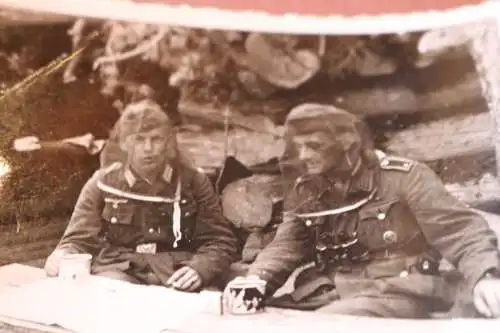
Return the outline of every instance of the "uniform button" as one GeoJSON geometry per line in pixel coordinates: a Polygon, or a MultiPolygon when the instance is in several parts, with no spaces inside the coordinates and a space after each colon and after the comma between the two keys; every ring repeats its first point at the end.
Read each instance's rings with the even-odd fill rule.
{"type": "Polygon", "coordinates": [[[185,204],[187,202],[186,199],[182,199],[181,202],[181,204],[185,204]]]}
{"type": "Polygon", "coordinates": [[[189,216],[192,214],[189,212],[187,212],[186,211],[185,216],[189,216]]]}
{"type": "Polygon", "coordinates": [[[305,223],[306,226],[311,226],[312,225],[312,221],[310,220],[306,220],[305,223]]]}
{"type": "Polygon", "coordinates": [[[111,206],[115,209],[119,208],[118,207],[118,204],[116,203],[115,203],[111,206]]]}
{"type": "Polygon", "coordinates": [[[405,270],[400,273],[400,277],[404,278],[408,277],[409,274],[408,271],[405,270]]]}
{"type": "Polygon", "coordinates": [[[149,228],[148,232],[152,234],[153,233],[155,232],[154,228],[149,228]]]}
{"type": "Polygon", "coordinates": [[[322,243],[318,243],[316,246],[316,250],[323,252],[323,251],[327,250],[327,246],[326,245],[322,243]]]}
{"type": "Polygon", "coordinates": [[[397,236],[396,232],[395,232],[391,230],[388,230],[384,232],[382,238],[383,236],[383,239],[386,243],[393,244],[397,242],[397,236]]]}
{"type": "Polygon", "coordinates": [[[386,218],[386,214],[382,212],[381,212],[377,214],[377,219],[380,220],[384,220],[386,218]]]}
{"type": "Polygon", "coordinates": [[[111,223],[115,224],[117,222],[117,218],[116,217],[112,217],[110,221],[111,223]]]}

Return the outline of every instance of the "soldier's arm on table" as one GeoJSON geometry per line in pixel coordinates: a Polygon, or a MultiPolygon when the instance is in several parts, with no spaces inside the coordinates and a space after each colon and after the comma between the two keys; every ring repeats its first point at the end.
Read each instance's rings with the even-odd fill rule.
{"type": "Polygon", "coordinates": [[[498,240],[494,232],[489,226],[486,220],[457,199],[447,191],[441,180],[429,167],[422,163],[415,163],[405,179],[401,184],[401,189],[421,228],[430,245],[434,247],[464,275],[469,286],[473,287],[484,274],[491,270],[500,268],[500,253],[498,249],[498,240]]]}
{"type": "Polygon", "coordinates": [[[284,284],[292,272],[311,257],[311,241],[309,231],[303,222],[297,219],[285,216],[283,221],[278,227],[274,238],[258,255],[255,260],[251,265],[248,272],[248,276],[257,276],[267,282],[266,291],[267,296],[271,296],[279,288],[284,284]]]}
{"type": "Polygon", "coordinates": [[[198,209],[193,242],[195,253],[192,259],[186,264],[201,276],[204,284],[207,284],[217,275],[228,269],[232,262],[236,260],[237,256],[237,240],[231,228],[230,222],[223,216],[218,196],[215,192],[211,183],[206,175],[200,172],[196,172],[193,181],[193,190],[198,209]]]}
{"type": "Polygon", "coordinates": [[[95,254],[100,248],[101,243],[99,235],[102,229],[101,214],[102,203],[103,201],[101,192],[97,185],[98,181],[102,176],[102,169],[95,172],[82,188],[68,225],[56,249],[74,249],[81,253],[88,253],[95,254]]]}

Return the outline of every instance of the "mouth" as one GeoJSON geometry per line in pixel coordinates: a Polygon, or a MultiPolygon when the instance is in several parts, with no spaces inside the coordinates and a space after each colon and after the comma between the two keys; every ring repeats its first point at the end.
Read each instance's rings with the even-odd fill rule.
{"type": "Polygon", "coordinates": [[[320,167],[321,167],[321,163],[314,161],[306,161],[306,163],[305,163],[307,168],[311,170],[312,169],[316,169],[320,167]]]}
{"type": "Polygon", "coordinates": [[[149,156],[150,157],[145,157],[142,159],[143,163],[147,164],[151,164],[155,162],[156,161],[155,157],[149,156]]]}

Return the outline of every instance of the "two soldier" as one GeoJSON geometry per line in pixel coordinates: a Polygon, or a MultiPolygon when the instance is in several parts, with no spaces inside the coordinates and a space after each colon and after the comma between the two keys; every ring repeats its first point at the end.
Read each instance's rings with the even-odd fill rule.
{"type": "MultiPolygon", "coordinates": [[[[424,164],[383,154],[375,149],[366,125],[351,114],[327,105],[305,104],[292,110],[285,123],[286,148],[281,163],[285,186],[284,219],[273,240],[257,257],[245,276],[237,279],[240,286],[246,279],[253,286],[257,280],[266,282],[263,302],[269,301],[274,293],[301,264],[314,261],[315,275],[332,282],[336,295],[322,303],[318,311],[365,316],[420,318],[428,317],[436,301],[449,306],[453,301],[453,292],[447,292],[449,284],[437,269],[443,256],[463,274],[465,288],[479,313],[488,317],[500,317],[500,256],[496,236],[483,219],[449,194],[438,177],[424,164]]],[[[176,146],[175,132],[166,116],[155,105],[142,102],[124,111],[119,126],[120,148],[126,153],[127,159],[96,172],[83,189],[65,235],[47,262],[46,271],[51,275],[57,274],[58,257],[66,252],[89,252],[95,254],[93,273],[135,282],[170,285],[189,292],[206,286],[229,267],[235,256],[236,243],[230,227],[222,215],[217,198],[207,178],[185,164],[176,146]]]]}

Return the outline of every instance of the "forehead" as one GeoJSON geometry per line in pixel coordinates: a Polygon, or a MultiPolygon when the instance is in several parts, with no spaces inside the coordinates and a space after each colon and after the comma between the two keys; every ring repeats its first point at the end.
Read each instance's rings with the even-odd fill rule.
{"type": "Polygon", "coordinates": [[[294,135],[293,140],[296,144],[317,143],[325,143],[331,140],[330,139],[329,137],[326,133],[322,132],[313,132],[315,133],[306,134],[294,135]]]}
{"type": "Polygon", "coordinates": [[[165,128],[156,127],[158,128],[146,129],[142,129],[138,131],[135,135],[137,137],[155,137],[168,139],[169,135],[165,128]]]}

